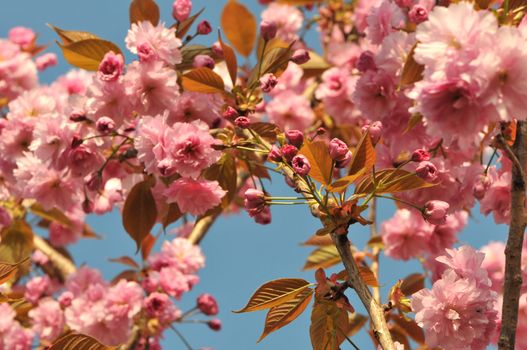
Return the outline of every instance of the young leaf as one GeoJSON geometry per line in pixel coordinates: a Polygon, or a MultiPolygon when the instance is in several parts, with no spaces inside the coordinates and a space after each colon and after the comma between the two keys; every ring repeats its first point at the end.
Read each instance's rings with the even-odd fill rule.
{"type": "Polygon", "coordinates": [[[167,211],[162,220],[162,224],[164,229],[176,221],[183,216],[177,204],[178,203],[169,203],[168,206],[167,211]]]}
{"type": "Polygon", "coordinates": [[[359,266],[359,273],[363,281],[368,285],[373,287],[377,287],[380,285],[379,284],[375,275],[371,269],[370,269],[366,266],[359,266]]]}
{"type": "Polygon", "coordinates": [[[248,57],[251,53],[255,43],[257,28],[256,20],[250,11],[243,5],[234,0],[230,0],[224,7],[221,17],[221,24],[227,38],[241,55],[248,57]]]}
{"type": "Polygon", "coordinates": [[[402,316],[393,316],[394,321],[404,330],[406,334],[412,338],[415,341],[420,344],[425,344],[425,338],[423,329],[417,325],[415,321],[409,318],[402,316]]]}
{"type": "Polygon", "coordinates": [[[140,267],[131,257],[127,256],[121,256],[121,257],[110,259],[109,260],[109,261],[118,263],[131,267],[135,269],[139,269],[140,267]]]}
{"type": "Polygon", "coordinates": [[[292,299],[301,292],[310,286],[310,283],[302,279],[294,278],[285,278],[271,281],[266,283],[256,290],[245,307],[239,310],[233,312],[237,313],[257,311],[259,310],[268,309],[284,303],[292,299]]]}
{"type": "Polygon", "coordinates": [[[178,70],[185,71],[193,68],[194,58],[198,55],[206,55],[210,57],[215,57],[213,52],[211,48],[202,45],[196,44],[194,45],[187,45],[181,49],[182,58],[182,62],[177,65],[178,70]]]}
{"type": "Polygon", "coordinates": [[[310,335],[313,350],[335,350],[339,349],[339,345],[344,341],[349,325],[348,315],[347,311],[337,307],[336,303],[317,299],[315,301],[311,316],[310,335]]]}
{"type": "MultiPolygon", "coordinates": [[[[387,194],[435,186],[436,184],[426,182],[415,174],[401,169],[385,169],[376,173],[376,180],[378,184],[376,193],[381,194],[387,194]]],[[[355,190],[355,194],[363,194],[373,192],[374,185],[371,177],[367,177],[358,184],[355,190]]]]}
{"type": "Polygon", "coordinates": [[[276,125],[272,123],[262,122],[254,122],[256,123],[251,123],[251,129],[263,138],[270,142],[270,143],[274,143],[276,141],[277,137],[277,127],[276,125]]]}
{"type": "Polygon", "coordinates": [[[350,337],[357,333],[366,323],[368,319],[366,316],[359,314],[355,312],[355,313],[349,315],[349,321],[347,333],[347,336],[350,337]]]}
{"type": "Polygon", "coordinates": [[[345,190],[363,174],[359,173],[356,173],[358,174],[344,176],[336,180],[327,187],[328,191],[333,192],[340,193],[344,191],[345,190]]]}
{"type": "Polygon", "coordinates": [[[417,63],[414,58],[415,49],[418,44],[416,43],[411,49],[407,56],[401,75],[400,84],[402,86],[410,85],[422,79],[422,74],[424,69],[424,65],[417,63]]]}
{"type": "Polygon", "coordinates": [[[253,69],[250,74],[249,81],[248,85],[252,87],[256,84],[261,76],[267,73],[273,73],[277,77],[279,77],[287,67],[292,54],[292,49],[291,51],[292,43],[288,47],[277,47],[267,50],[261,63],[257,64],[253,69]]]}
{"type": "Polygon", "coordinates": [[[217,180],[221,186],[227,193],[222,200],[222,204],[224,208],[228,206],[232,201],[235,197],[237,193],[237,175],[236,162],[234,157],[229,153],[225,153],[222,157],[217,163],[212,166],[205,172],[204,177],[210,180],[217,180]]]}
{"type": "Polygon", "coordinates": [[[309,304],[312,298],[313,290],[308,288],[300,292],[292,299],[280,305],[278,305],[270,309],[266,317],[264,330],[258,341],[259,342],[271,333],[287,325],[297,318],[306,308],[309,304]]]}
{"type": "Polygon", "coordinates": [[[375,150],[373,146],[369,132],[365,132],[362,136],[356,148],[355,149],[348,174],[349,175],[359,175],[363,174],[371,169],[375,164],[376,158],[376,154],[375,150]]]}
{"type": "Polygon", "coordinates": [[[49,348],[49,350],[110,350],[117,349],[114,347],[109,347],[100,343],[98,340],[87,335],[82,334],[74,332],[69,332],[57,339],[55,341],[49,348]]]}
{"type": "Polygon", "coordinates": [[[324,246],[333,244],[331,237],[328,235],[322,235],[324,236],[316,235],[312,235],[308,240],[303,243],[302,244],[302,245],[307,246],[324,246]]]}
{"type": "Polygon", "coordinates": [[[311,167],[309,174],[312,178],[325,185],[329,185],[331,180],[331,171],[332,161],[330,157],[328,147],[324,141],[319,141],[311,142],[307,139],[299,152],[309,160],[311,167]]]}
{"type": "Polygon", "coordinates": [[[143,241],[141,245],[141,249],[142,257],[143,260],[147,260],[148,257],[156,241],[156,237],[151,234],[148,234],[143,241]]]}
{"type": "MultiPolygon", "coordinates": [[[[31,227],[24,220],[18,220],[6,230],[2,231],[0,242],[1,240],[0,249],[0,261],[7,263],[17,264],[21,261],[25,261],[30,255],[33,250],[33,239],[34,235],[31,227]]],[[[19,268],[19,272],[26,269],[19,268]]]]}
{"type": "Polygon", "coordinates": [[[143,181],[136,184],[131,190],[127,197],[123,208],[123,212],[122,216],[124,228],[134,241],[136,242],[137,250],[141,247],[141,243],[148,235],[155,224],[157,216],[157,210],[155,200],[150,189],[152,185],[150,181],[143,181]]]}
{"type": "Polygon", "coordinates": [[[332,66],[322,57],[313,51],[309,51],[309,55],[310,57],[309,61],[301,65],[301,67],[304,71],[304,78],[315,77],[321,75],[325,71],[332,66]]]}
{"type": "Polygon", "coordinates": [[[50,24],[48,24],[48,28],[49,27],[55,31],[59,36],[64,44],[68,44],[79,41],[89,39],[101,39],[96,35],[94,34],[89,32],[79,31],[74,31],[64,30],[60,28],[54,26],[50,24]]]}
{"type": "Polygon", "coordinates": [[[238,66],[237,68],[237,61],[236,56],[233,49],[229,46],[223,42],[220,32],[218,30],[218,39],[222,49],[224,57],[232,84],[235,86],[236,82],[238,66]]]}
{"type": "Polygon", "coordinates": [[[35,203],[30,207],[30,211],[34,214],[48,221],[55,222],[67,227],[71,227],[72,224],[70,219],[57,208],[53,208],[49,210],[45,210],[39,203],[35,203]]]}
{"type": "Polygon", "coordinates": [[[145,21],[151,22],[154,26],[158,25],[160,17],[160,11],[158,6],[154,0],[133,0],[130,5],[129,12],[130,24],[145,21]]]}
{"type": "Polygon", "coordinates": [[[177,31],[176,36],[179,38],[183,38],[187,33],[190,28],[195,21],[201,14],[204,10],[206,8],[202,8],[201,10],[196,13],[180,23],[177,29],[177,31]]]}
{"type": "Polygon", "coordinates": [[[327,268],[337,264],[341,261],[341,259],[337,249],[334,244],[329,245],[320,247],[311,253],[308,258],[302,270],[308,270],[322,268],[327,268]]]}
{"type": "Polygon", "coordinates": [[[404,279],[400,287],[403,294],[407,296],[409,296],[415,293],[424,288],[424,283],[425,277],[423,274],[417,273],[413,273],[415,274],[411,274],[404,279]]]}
{"type": "Polygon", "coordinates": [[[87,39],[68,44],[64,44],[57,43],[62,50],[65,58],[71,65],[87,70],[93,71],[97,71],[100,63],[107,52],[112,51],[117,54],[122,54],[120,49],[114,43],[100,39],[87,39]]]}
{"type": "Polygon", "coordinates": [[[196,68],[182,76],[182,85],[184,90],[205,93],[224,93],[224,83],[221,77],[216,73],[210,69],[206,67],[199,67],[201,68],[196,68]]]}
{"type": "Polygon", "coordinates": [[[18,266],[28,261],[30,257],[27,257],[27,258],[17,263],[8,263],[0,262],[0,285],[4,283],[12,278],[16,275],[18,270],[18,266]]]}

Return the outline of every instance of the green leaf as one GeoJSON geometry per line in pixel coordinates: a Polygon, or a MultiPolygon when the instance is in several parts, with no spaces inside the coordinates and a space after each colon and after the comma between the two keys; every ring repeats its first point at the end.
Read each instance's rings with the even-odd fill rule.
{"type": "Polygon", "coordinates": [[[245,307],[237,311],[232,311],[236,313],[249,312],[267,309],[280,305],[292,299],[301,292],[310,286],[310,283],[302,279],[294,278],[285,278],[271,281],[266,283],[256,290],[245,307]]]}
{"type": "Polygon", "coordinates": [[[120,49],[114,44],[112,42],[100,39],[87,39],[67,44],[62,44],[58,42],[57,43],[61,49],[66,60],[72,65],[90,71],[97,71],[100,63],[104,57],[106,53],[112,51],[116,54],[122,54],[120,49]]]}
{"type": "Polygon", "coordinates": [[[133,240],[136,242],[137,249],[138,251],[141,246],[142,241],[148,236],[156,221],[157,215],[157,210],[155,200],[152,194],[151,189],[152,185],[151,181],[143,181],[136,184],[131,190],[126,199],[123,209],[122,215],[124,228],[133,240]]]}

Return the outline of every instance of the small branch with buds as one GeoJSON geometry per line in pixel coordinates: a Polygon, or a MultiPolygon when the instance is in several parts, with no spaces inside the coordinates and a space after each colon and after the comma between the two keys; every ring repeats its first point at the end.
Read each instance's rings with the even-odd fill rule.
{"type": "Polygon", "coordinates": [[[515,346],[516,331],[518,318],[519,299],[521,290],[522,280],[521,258],[524,235],[527,224],[527,218],[525,205],[526,197],[526,180],[523,166],[527,164],[527,121],[517,121],[517,128],[516,137],[512,148],[504,141],[502,135],[498,136],[498,142],[500,137],[502,146],[507,155],[513,162],[511,188],[511,221],[509,229],[509,233],[505,252],[506,258],[504,291],[502,311],[502,324],[501,333],[498,344],[499,350],[513,350],[515,346]]]}

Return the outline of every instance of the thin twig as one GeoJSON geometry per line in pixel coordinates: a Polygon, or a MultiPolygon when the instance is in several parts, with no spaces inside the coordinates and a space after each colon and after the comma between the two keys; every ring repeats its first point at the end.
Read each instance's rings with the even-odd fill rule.
{"type": "Polygon", "coordinates": [[[181,340],[187,348],[189,350],[193,350],[192,346],[189,343],[181,333],[172,325],[171,324],[171,328],[181,340]]]}

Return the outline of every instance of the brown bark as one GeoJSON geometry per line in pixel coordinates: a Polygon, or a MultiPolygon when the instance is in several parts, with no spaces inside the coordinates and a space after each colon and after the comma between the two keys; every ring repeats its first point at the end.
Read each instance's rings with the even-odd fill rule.
{"type": "Polygon", "coordinates": [[[525,207],[526,194],[525,196],[526,187],[525,176],[523,167],[527,164],[527,122],[518,120],[516,137],[515,141],[511,149],[506,143],[502,142],[503,147],[508,156],[513,161],[511,188],[511,220],[505,253],[506,257],[504,292],[502,310],[502,326],[498,346],[500,350],[513,350],[515,346],[516,329],[517,325],[519,300],[522,282],[521,259],[524,234],[527,223],[525,207]]]}

